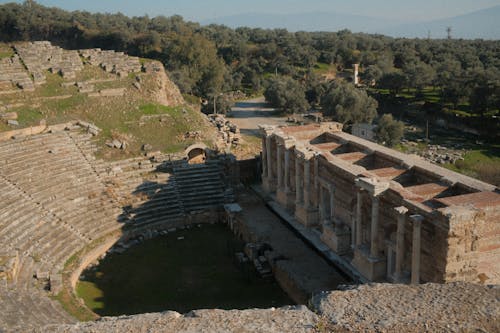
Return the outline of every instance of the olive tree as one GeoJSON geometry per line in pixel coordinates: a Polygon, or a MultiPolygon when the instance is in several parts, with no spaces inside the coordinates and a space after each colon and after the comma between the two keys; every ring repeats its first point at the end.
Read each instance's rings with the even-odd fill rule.
{"type": "Polygon", "coordinates": [[[264,95],[267,101],[274,107],[286,113],[294,113],[306,111],[309,107],[309,105],[306,99],[304,87],[297,81],[289,77],[278,77],[270,80],[268,87],[265,90],[264,95]]]}
{"type": "Polygon", "coordinates": [[[321,100],[321,104],[324,116],[331,116],[336,120],[344,124],[365,123],[371,123],[377,114],[378,102],[373,98],[367,95],[366,91],[357,88],[352,84],[332,82],[321,100]]]}
{"type": "Polygon", "coordinates": [[[376,133],[376,137],[379,143],[383,143],[391,147],[398,143],[401,139],[404,133],[404,124],[400,121],[395,120],[391,114],[385,114],[378,120],[378,125],[375,131],[376,133]]]}

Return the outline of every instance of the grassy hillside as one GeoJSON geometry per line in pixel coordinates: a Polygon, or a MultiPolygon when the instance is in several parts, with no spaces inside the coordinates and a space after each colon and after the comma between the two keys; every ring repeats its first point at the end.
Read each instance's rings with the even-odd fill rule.
{"type": "MultiPolygon", "coordinates": [[[[158,88],[157,80],[150,74],[143,73],[131,74],[127,77],[120,78],[97,67],[86,64],[83,71],[77,74],[76,81],[91,81],[97,91],[103,89],[126,88],[125,97],[91,97],[85,93],[79,93],[76,86],[65,84],[65,80],[59,75],[46,72],[47,83],[36,88],[34,92],[20,92],[12,94],[0,95],[0,105],[8,106],[8,112],[17,112],[19,127],[12,127],[0,121],[0,131],[4,131],[36,125],[43,119],[50,125],[79,119],[93,123],[103,130],[95,139],[100,147],[99,156],[110,159],[123,158],[139,154],[141,146],[146,143],[152,145],[153,149],[169,153],[182,150],[195,141],[184,139],[184,134],[189,131],[200,131],[204,142],[211,146],[213,130],[207,123],[199,111],[187,105],[168,107],[155,103],[153,95],[158,88]],[[125,139],[129,145],[126,151],[109,148],[104,143],[113,138],[125,139]],[[140,80],[140,89],[132,85],[140,80]]],[[[0,48],[0,56],[7,53],[9,48],[0,48]]]]}

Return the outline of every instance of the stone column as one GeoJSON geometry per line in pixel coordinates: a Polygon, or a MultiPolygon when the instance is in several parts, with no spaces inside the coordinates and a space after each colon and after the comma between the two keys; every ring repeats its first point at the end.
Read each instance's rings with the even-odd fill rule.
{"type": "MultiPolygon", "coordinates": [[[[331,206],[330,209],[327,209],[327,203],[328,203],[332,202],[331,201],[330,197],[328,201],[326,199],[326,192],[328,189],[325,184],[320,183],[319,186],[320,190],[321,202],[321,215],[322,223],[329,223],[332,221],[331,218],[331,206]]],[[[329,195],[331,195],[330,192],[329,195]]]]}
{"type": "Polygon", "coordinates": [[[355,244],[358,248],[362,243],[362,190],[358,189],[357,195],[356,214],[356,244],[355,244]]]}
{"type": "Polygon", "coordinates": [[[351,248],[354,249],[356,245],[356,229],[357,231],[356,224],[356,215],[351,212],[350,216],[351,222],[351,248]]]}
{"type": "Polygon", "coordinates": [[[283,187],[283,165],[282,156],[283,146],[278,144],[277,145],[277,167],[278,189],[282,189],[283,187]]]}
{"type": "Polygon", "coordinates": [[[329,213],[330,219],[333,223],[334,219],[335,221],[334,216],[334,198],[335,190],[334,186],[330,184],[329,188],[330,202],[330,212],[327,213],[329,213]]]}
{"type": "Polygon", "coordinates": [[[314,186],[316,193],[317,197],[319,196],[319,192],[318,194],[319,188],[319,160],[318,155],[315,155],[314,160],[314,171],[315,177],[314,182],[314,186]]]}
{"type": "Polygon", "coordinates": [[[296,191],[296,204],[301,204],[302,202],[302,197],[303,193],[301,181],[300,170],[300,164],[299,157],[296,153],[295,160],[295,177],[296,187],[295,185],[296,191]]]}
{"type": "Polygon", "coordinates": [[[377,196],[373,196],[372,199],[371,221],[370,250],[370,255],[373,259],[374,258],[378,257],[378,233],[379,211],[379,199],[377,196]]]}
{"type": "Polygon", "coordinates": [[[285,192],[288,193],[289,193],[290,189],[290,164],[290,152],[285,146],[284,159],[285,163],[284,170],[284,182],[285,192]]]}
{"type": "Polygon", "coordinates": [[[267,170],[267,176],[269,179],[273,179],[272,167],[272,163],[271,144],[271,136],[267,136],[266,139],[266,146],[267,170]]]}
{"type": "Polygon", "coordinates": [[[266,147],[267,137],[263,137],[262,140],[262,177],[263,179],[267,177],[268,176],[267,163],[267,149],[266,147]]]}
{"type": "Polygon", "coordinates": [[[320,216],[319,216],[321,220],[320,219],[320,223],[323,223],[324,220],[326,220],[324,196],[323,187],[321,183],[319,185],[318,183],[319,189],[319,212],[320,216]]]}
{"type": "Polygon", "coordinates": [[[304,208],[307,209],[310,207],[310,181],[311,177],[310,172],[310,160],[305,158],[304,163],[304,178],[303,176],[304,181],[303,192],[304,208]]]}
{"type": "Polygon", "coordinates": [[[404,256],[404,240],[405,222],[406,218],[405,214],[409,211],[406,207],[403,206],[395,208],[397,216],[396,252],[395,267],[395,276],[396,282],[400,282],[402,275],[402,268],[404,256]]]}
{"type": "Polygon", "coordinates": [[[413,228],[412,251],[412,263],[411,280],[411,284],[419,284],[420,280],[420,266],[421,244],[421,229],[422,221],[424,220],[423,216],[419,215],[411,215],[410,218],[413,224],[413,228]]]}

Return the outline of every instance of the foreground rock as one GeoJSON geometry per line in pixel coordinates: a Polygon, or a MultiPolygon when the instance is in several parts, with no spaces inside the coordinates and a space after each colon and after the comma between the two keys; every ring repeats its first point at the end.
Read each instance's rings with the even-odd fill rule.
{"type": "Polygon", "coordinates": [[[327,331],[334,330],[358,332],[500,332],[500,288],[496,288],[462,283],[453,283],[449,284],[429,284],[412,286],[408,285],[381,284],[360,286],[353,290],[328,292],[314,297],[312,301],[313,305],[323,317],[324,326],[327,331]]]}
{"type": "Polygon", "coordinates": [[[199,310],[193,311],[183,316],[176,312],[168,312],[153,314],[148,314],[129,317],[105,318],[96,322],[80,323],[73,326],[69,325],[56,327],[44,327],[33,332],[55,332],[59,333],[86,332],[103,332],[112,333],[116,332],[125,333],[132,332],[136,333],[145,332],[195,332],[214,333],[237,332],[274,332],[279,333],[283,332],[296,333],[313,331],[317,323],[317,316],[304,306],[264,310],[256,309],[239,311],[235,310],[228,311],[220,310],[199,310]]]}

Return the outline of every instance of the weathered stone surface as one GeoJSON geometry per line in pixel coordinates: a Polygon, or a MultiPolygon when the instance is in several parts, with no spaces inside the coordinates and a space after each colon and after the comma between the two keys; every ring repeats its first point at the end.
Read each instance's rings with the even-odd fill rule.
{"type": "Polygon", "coordinates": [[[102,67],[105,71],[116,74],[120,77],[124,77],[133,72],[140,72],[142,67],[138,58],[129,56],[121,52],[117,52],[110,50],[103,50],[96,48],[98,49],[87,49],[79,51],[81,56],[93,65],[102,67]]]}
{"type": "Polygon", "coordinates": [[[238,332],[262,332],[277,333],[288,332],[293,333],[312,332],[316,326],[317,316],[302,305],[298,307],[288,307],[277,309],[267,309],[263,310],[257,309],[240,311],[236,310],[229,311],[219,310],[196,310],[184,315],[170,311],[163,313],[150,314],[128,317],[104,318],[97,322],[81,323],[72,326],[46,327],[31,331],[35,332],[73,333],[107,332],[133,333],[146,332],[194,332],[215,333],[238,332]]]}
{"type": "MultiPolygon", "coordinates": [[[[36,85],[40,85],[45,83],[46,79],[43,73],[48,70],[54,73],[60,74],[65,79],[76,79],[76,72],[83,70],[83,64],[77,52],[77,51],[64,50],[60,47],[54,46],[48,41],[37,41],[35,42],[15,44],[15,49],[32,76],[36,85]]],[[[31,89],[30,85],[28,85],[27,89],[31,89]]],[[[30,80],[31,86],[34,83],[30,80]]]]}
{"type": "Polygon", "coordinates": [[[15,87],[18,87],[26,91],[33,91],[35,87],[28,73],[25,69],[20,60],[18,55],[14,55],[13,57],[9,58],[5,58],[0,60],[0,92],[8,93],[11,92],[16,92],[15,87]]]}
{"type": "Polygon", "coordinates": [[[327,328],[333,331],[373,332],[500,332],[500,288],[496,288],[462,283],[452,283],[450,284],[429,284],[414,286],[385,284],[363,285],[351,290],[324,293],[313,298],[312,303],[317,310],[327,328]]]}
{"type": "Polygon", "coordinates": [[[17,112],[9,112],[5,113],[0,113],[0,119],[9,120],[16,120],[18,119],[18,115],[17,112]]]}

